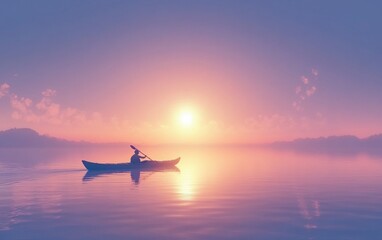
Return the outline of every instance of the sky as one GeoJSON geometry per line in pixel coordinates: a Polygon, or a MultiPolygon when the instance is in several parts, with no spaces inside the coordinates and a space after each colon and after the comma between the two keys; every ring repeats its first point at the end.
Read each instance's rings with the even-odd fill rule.
{"type": "Polygon", "coordinates": [[[43,134],[74,140],[83,140],[99,142],[118,141],[147,144],[186,143],[256,143],[299,138],[349,134],[364,137],[382,132],[381,118],[382,84],[382,18],[380,1],[223,1],[149,1],[85,0],[76,1],[36,0],[0,0],[0,130],[25,127],[32,128],[43,134]]]}

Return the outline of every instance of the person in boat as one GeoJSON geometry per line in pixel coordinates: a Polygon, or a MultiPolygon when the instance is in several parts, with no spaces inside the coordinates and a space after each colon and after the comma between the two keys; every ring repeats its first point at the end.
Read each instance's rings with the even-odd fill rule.
{"type": "Polygon", "coordinates": [[[146,158],[146,154],[145,156],[140,156],[139,153],[140,153],[139,150],[135,150],[134,153],[135,154],[131,156],[130,163],[135,164],[137,164],[141,162],[141,158],[142,159],[146,158]]]}

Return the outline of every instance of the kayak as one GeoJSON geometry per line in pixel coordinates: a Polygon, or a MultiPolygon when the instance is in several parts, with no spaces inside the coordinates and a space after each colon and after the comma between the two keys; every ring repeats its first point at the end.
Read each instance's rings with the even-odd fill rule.
{"type": "Polygon", "coordinates": [[[82,160],[83,165],[85,166],[88,171],[117,171],[138,170],[149,170],[164,169],[173,167],[180,161],[180,157],[172,160],[158,161],[145,161],[138,163],[134,164],[130,163],[96,163],[84,160],[82,160]]]}

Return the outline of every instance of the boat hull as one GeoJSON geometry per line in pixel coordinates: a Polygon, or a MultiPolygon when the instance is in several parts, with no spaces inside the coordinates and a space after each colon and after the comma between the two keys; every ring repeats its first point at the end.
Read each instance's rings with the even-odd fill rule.
{"type": "Polygon", "coordinates": [[[85,166],[88,171],[121,171],[136,170],[134,169],[141,170],[149,170],[164,169],[174,167],[180,160],[180,158],[178,158],[173,160],[159,161],[144,161],[140,163],[135,164],[127,163],[118,163],[114,164],[108,163],[96,163],[84,160],[82,160],[83,165],[85,166]]]}

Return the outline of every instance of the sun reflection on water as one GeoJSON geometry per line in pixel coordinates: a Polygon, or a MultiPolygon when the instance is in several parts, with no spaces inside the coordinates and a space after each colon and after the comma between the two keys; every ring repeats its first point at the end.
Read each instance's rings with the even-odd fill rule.
{"type": "Polygon", "coordinates": [[[186,172],[182,172],[180,176],[179,187],[178,191],[179,195],[179,198],[184,201],[191,201],[194,199],[195,195],[195,176],[192,172],[188,171],[186,172]]]}

